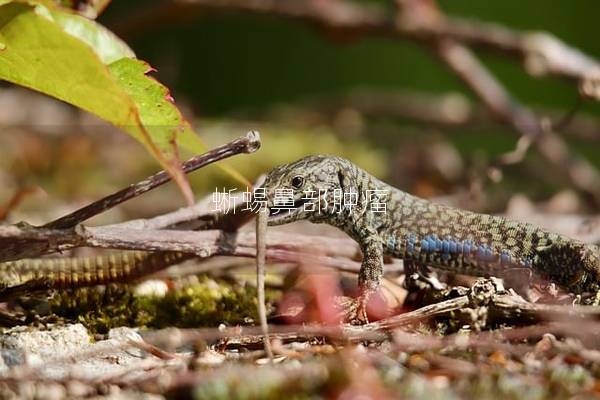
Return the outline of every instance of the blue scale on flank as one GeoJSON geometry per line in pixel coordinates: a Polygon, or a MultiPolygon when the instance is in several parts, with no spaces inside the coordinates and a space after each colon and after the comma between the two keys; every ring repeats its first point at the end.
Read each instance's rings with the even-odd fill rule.
{"type": "MultiPolygon", "coordinates": [[[[437,251],[438,247],[438,240],[436,236],[434,235],[426,235],[421,241],[421,250],[425,252],[433,252],[437,251]]],[[[441,243],[440,241],[439,246],[441,249],[441,243]]]]}
{"type": "MultiPolygon", "coordinates": [[[[442,258],[446,260],[450,259],[455,254],[461,254],[466,257],[471,256],[476,257],[479,261],[492,263],[497,262],[503,265],[509,265],[513,263],[513,259],[508,250],[504,249],[500,253],[496,253],[491,247],[485,244],[477,245],[471,239],[462,241],[447,237],[443,240],[434,234],[424,236],[420,241],[420,246],[421,252],[428,253],[441,253],[442,258]]],[[[407,248],[409,252],[414,252],[416,239],[413,234],[409,239],[407,248]]],[[[522,263],[526,265],[527,261],[523,259],[522,263]]]]}
{"type": "Polygon", "coordinates": [[[503,266],[510,265],[512,262],[512,258],[508,251],[505,249],[501,251],[500,258],[501,265],[505,265],[503,266]]]}
{"type": "Polygon", "coordinates": [[[485,262],[493,262],[497,260],[497,256],[492,249],[492,248],[487,245],[483,244],[475,247],[477,247],[477,257],[480,261],[485,262]]]}
{"type": "Polygon", "coordinates": [[[387,244],[389,252],[394,252],[396,247],[397,241],[396,236],[394,233],[389,239],[387,244]]]}
{"type": "Polygon", "coordinates": [[[413,233],[409,234],[408,233],[407,244],[407,252],[410,256],[411,255],[415,253],[415,245],[417,238],[417,236],[413,233]]]}
{"type": "Polygon", "coordinates": [[[450,242],[446,239],[442,241],[442,252],[445,254],[449,254],[450,252],[450,242]]]}
{"type": "Polygon", "coordinates": [[[450,237],[448,237],[443,240],[439,239],[436,235],[427,235],[420,241],[421,251],[428,253],[433,253],[437,252],[442,253],[442,258],[446,259],[450,259],[453,254],[458,254],[463,252],[464,247],[462,241],[458,241],[450,237]]]}
{"type": "Polygon", "coordinates": [[[466,256],[470,256],[472,252],[475,248],[475,246],[472,240],[465,240],[463,244],[463,255],[466,256]]]}
{"type": "Polygon", "coordinates": [[[458,252],[458,242],[454,240],[450,240],[449,243],[449,252],[452,254],[457,254],[458,252]]]}
{"type": "Polygon", "coordinates": [[[452,239],[451,238],[447,238],[442,241],[442,257],[444,260],[448,260],[452,258],[451,249],[451,243],[454,243],[452,239]]]}

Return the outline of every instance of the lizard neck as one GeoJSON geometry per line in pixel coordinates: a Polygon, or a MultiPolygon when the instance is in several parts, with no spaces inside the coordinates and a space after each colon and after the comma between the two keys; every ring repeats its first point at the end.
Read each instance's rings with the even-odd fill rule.
{"type": "Polygon", "coordinates": [[[350,163],[344,171],[343,175],[340,179],[342,184],[342,191],[345,195],[356,194],[356,200],[354,204],[328,208],[327,215],[316,216],[313,222],[327,223],[342,230],[355,240],[361,243],[367,238],[385,235],[394,224],[400,223],[398,210],[402,210],[402,205],[415,201],[422,200],[391,186],[350,163]]]}

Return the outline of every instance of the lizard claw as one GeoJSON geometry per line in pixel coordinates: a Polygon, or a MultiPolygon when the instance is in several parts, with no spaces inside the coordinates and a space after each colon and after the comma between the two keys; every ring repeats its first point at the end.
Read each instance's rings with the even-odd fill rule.
{"type": "Polygon", "coordinates": [[[363,325],[369,323],[367,310],[367,306],[370,298],[369,293],[365,293],[357,298],[351,298],[343,296],[339,297],[336,297],[336,306],[339,310],[339,320],[354,325],[363,325]]]}

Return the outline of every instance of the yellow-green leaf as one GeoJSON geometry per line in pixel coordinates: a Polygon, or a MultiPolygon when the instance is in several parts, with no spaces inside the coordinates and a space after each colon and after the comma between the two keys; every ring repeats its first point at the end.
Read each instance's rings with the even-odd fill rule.
{"type": "Polygon", "coordinates": [[[112,122],[125,121],[134,121],[132,117],[136,112],[136,106],[113,79],[106,67],[92,49],[80,40],[68,34],[54,22],[35,12],[32,6],[16,2],[11,2],[0,7],[0,42],[4,43],[4,48],[0,53],[0,78],[50,95],[75,105],[112,122]]]}
{"type": "Polygon", "coordinates": [[[204,150],[203,144],[176,108],[165,87],[146,74],[150,68],[147,64],[133,58],[133,53],[124,42],[100,25],[75,14],[46,6],[47,2],[19,1],[0,0],[0,78],[50,95],[88,111],[120,127],[144,144],[159,162],[166,168],[179,184],[190,202],[192,193],[178,163],[176,141],[180,141],[185,147],[195,152],[204,150]]]}

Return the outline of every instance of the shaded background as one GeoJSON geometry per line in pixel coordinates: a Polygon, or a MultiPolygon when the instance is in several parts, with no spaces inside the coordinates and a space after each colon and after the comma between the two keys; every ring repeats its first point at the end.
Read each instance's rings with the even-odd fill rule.
{"type": "MultiPolygon", "coordinates": [[[[459,93],[472,99],[471,93],[428,51],[408,41],[361,38],[336,38],[304,24],[275,17],[257,16],[239,13],[216,13],[165,5],[159,2],[141,8],[138,2],[124,1],[111,5],[101,20],[123,37],[143,59],[149,60],[158,69],[157,76],[172,88],[178,99],[184,98],[201,118],[259,117],[268,121],[278,107],[310,103],[320,97],[344,95],[356,89],[410,90],[431,94],[459,93]]],[[[448,14],[497,23],[516,29],[548,31],[592,56],[600,54],[600,44],[595,38],[595,15],[600,7],[595,1],[560,2],[530,1],[483,2],[464,0],[460,1],[444,1],[439,4],[448,14]]],[[[567,112],[576,103],[577,91],[575,85],[555,79],[534,79],[526,73],[518,61],[497,55],[482,54],[483,59],[492,71],[518,99],[531,105],[551,107],[567,112]]],[[[344,131],[343,126],[335,131],[338,136],[352,136],[353,140],[365,141],[391,158],[406,142],[427,141],[426,136],[439,134],[438,129],[406,120],[382,117],[365,121],[360,133],[344,131]]],[[[514,139],[496,128],[472,129],[462,127],[445,136],[469,159],[481,151],[483,157],[509,150],[514,146],[514,139]]],[[[595,148],[572,140],[572,145],[596,163],[600,162],[600,153],[595,148]]],[[[392,169],[398,166],[388,165],[381,172],[397,184],[403,183],[392,169]]],[[[296,126],[298,122],[293,113],[277,119],[285,125],[296,126]]],[[[583,104],[583,112],[598,114],[597,104],[583,104]]],[[[535,173],[526,184],[535,186],[535,173]]]]}
{"type": "MultiPolygon", "coordinates": [[[[119,1],[111,4],[99,19],[129,43],[139,57],[149,61],[158,68],[157,76],[178,94],[186,96],[203,115],[221,116],[241,110],[259,110],[277,103],[297,101],[309,96],[343,93],[353,88],[369,86],[387,89],[413,89],[431,92],[462,91],[462,85],[430,53],[408,41],[359,38],[327,38],[317,30],[300,23],[274,17],[255,16],[239,13],[210,13],[172,5],[166,6],[158,2],[119,1]]],[[[600,54],[600,43],[597,39],[597,15],[600,5],[592,0],[581,0],[573,2],[523,1],[484,2],[473,0],[447,0],[438,3],[448,14],[492,22],[523,30],[545,30],[592,56],[600,54]]],[[[569,108],[573,104],[576,93],[574,86],[552,79],[531,79],[517,63],[502,57],[491,57],[483,53],[484,61],[518,98],[528,103],[569,108]]]]}
{"type": "MultiPolygon", "coordinates": [[[[330,153],[346,156],[378,176],[403,189],[429,198],[467,192],[454,203],[472,209],[493,212],[503,211],[516,193],[537,201],[551,201],[556,194],[570,199],[560,211],[590,211],[590,205],[569,190],[569,182],[558,180],[555,171],[531,149],[522,163],[489,170],[497,156],[513,149],[519,136],[509,128],[489,123],[450,127],[398,116],[388,111],[365,112],[346,98],[352,94],[378,99],[383,105],[430,104],[435,100],[459,115],[463,107],[477,107],[477,99],[427,50],[411,41],[334,36],[297,21],[235,12],[206,12],[169,2],[120,0],[112,3],[98,20],[121,37],[144,59],[157,69],[154,75],[171,89],[175,99],[210,147],[218,145],[251,129],[261,130],[264,148],[252,156],[239,156],[229,163],[253,180],[277,163],[289,162],[310,153],[330,153]],[[389,100],[387,95],[399,95],[401,99],[389,100]]],[[[37,141],[51,150],[29,153],[19,139],[11,138],[16,153],[21,153],[16,162],[5,159],[3,166],[12,173],[4,186],[13,190],[27,184],[40,185],[49,196],[81,203],[105,194],[112,188],[132,182],[156,170],[156,164],[132,140],[109,129],[83,136],[80,126],[66,122],[59,135],[37,141]],[[39,158],[52,157],[42,163],[39,158]]],[[[596,35],[598,3],[592,0],[568,2],[527,1],[484,2],[473,0],[448,0],[439,3],[447,14],[501,24],[514,29],[547,31],[593,57],[600,56],[600,44],[596,35]]],[[[527,74],[518,60],[498,54],[477,53],[516,98],[557,121],[577,104],[577,85],[554,78],[536,79],[527,74]]],[[[176,191],[172,187],[125,206],[127,216],[172,209],[176,191]],[[139,207],[145,201],[149,208],[139,207]]],[[[199,197],[217,188],[241,186],[213,166],[190,177],[199,197]]],[[[599,166],[598,135],[592,140],[577,139],[577,132],[566,135],[570,147],[599,166]]],[[[599,131],[599,105],[585,101],[576,115],[588,121],[592,135],[599,131]]],[[[49,207],[43,202],[34,208],[49,207]]]]}

